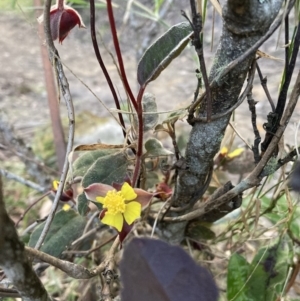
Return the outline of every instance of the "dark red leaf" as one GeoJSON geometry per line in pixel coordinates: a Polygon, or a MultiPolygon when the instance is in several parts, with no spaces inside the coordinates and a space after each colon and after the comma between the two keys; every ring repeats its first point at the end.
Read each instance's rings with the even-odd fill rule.
{"type": "Polygon", "coordinates": [[[123,284],[123,288],[121,294],[121,301],[195,301],[216,301],[218,298],[218,289],[210,273],[205,268],[198,266],[188,254],[182,248],[175,246],[171,246],[162,241],[143,238],[134,238],[125,249],[123,259],[120,266],[121,272],[121,280],[123,284]]]}

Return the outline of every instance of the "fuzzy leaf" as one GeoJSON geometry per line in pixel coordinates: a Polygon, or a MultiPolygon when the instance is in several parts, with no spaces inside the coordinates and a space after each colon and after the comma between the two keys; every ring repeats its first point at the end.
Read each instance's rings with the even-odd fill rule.
{"type": "Polygon", "coordinates": [[[235,252],[231,257],[228,265],[227,286],[227,300],[243,301],[247,301],[247,295],[245,291],[249,272],[250,265],[245,258],[235,252]]]}
{"type": "Polygon", "coordinates": [[[123,152],[119,152],[113,154],[104,156],[96,160],[93,164],[88,170],[84,176],[82,182],[83,187],[87,187],[91,184],[96,183],[101,183],[111,185],[113,182],[120,183],[124,182],[125,177],[128,165],[128,161],[126,156],[123,152]]]}
{"type": "Polygon", "coordinates": [[[155,138],[151,138],[146,141],[145,146],[146,151],[145,156],[148,157],[155,157],[172,155],[174,154],[170,151],[164,148],[161,142],[155,138]]]}
{"type": "Polygon", "coordinates": [[[164,69],[170,64],[172,60],[178,56],[187,45],[192,34],[192,30],[190,24],[187,22],[183,22],[173,26],[146,50],[138,65],[137,75],[139,84],[143,86],[147,85],[151,81],[155,80],[164,69]]]}
{"type": "Polygon", "coordinates": [[[134,238],[125,249],[120,267],[121,271],[121,280],[123,283],[123,289],[121,293],[121,301],[179,301],[216,301],[218,298],[218,290],[211,275],[205,268],[198,266],[186,252],[179,247],[169,245],[163,241],[144,238],[134,238]]]}
{"type": "MultiPolygon", "coordinates": [[[[63,251],[75,240],[80,237],[83,231],[86,224],[86,219],[78,214],[73,210],[59,210],[56,214],[52,223],[49,231],[41,248],[41,251],[56,257],[60,257],[63,251]]],[[[31,235],[29,243],[29,247],[34,247],[37,241],[40,236],[46,222],[43,222],[35,229],[31,235]]]]}
{"type": "Polygon", "coordinates": [[[89,168],[93,165],[96,160],[102,157],[116,153],[119,150],[109,149],[100,149],[102,150],[97,150],[84,152],[77,158],[73,164],[72,169],[72,176],[74,177],[81,176],[81,177],[85,175],[89,168]]]}
{"type": "Polygon", "coordinates": [[[89,209],[89,204],[90,202],[86,197],[84,193],[78,194],[76,202],[78,211],[80,215],[84,216],[88,213],[89,209]]]}

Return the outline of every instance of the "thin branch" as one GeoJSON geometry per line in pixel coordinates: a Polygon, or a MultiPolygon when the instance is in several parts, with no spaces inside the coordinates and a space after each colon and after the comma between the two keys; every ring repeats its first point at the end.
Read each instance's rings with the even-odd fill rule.
{"type": "Polygon", "coordinates": [[[256,65],[256,66],[261,83],[262,86],[269,102],[271,106],[273,113],[275,110],[275,106],[271,96],[268,89],[267,84],[267,77],[263,77],[262,73],[258,64],[257,62],[256,65]]]}
{"type": "Polygon", "coordinates": [[[38,250],[28,247],[25,248],[25,249],[29,256],[38,259],[47,263],[61,270],[71,277],[78,279],[89,279],[98,275],[111,267],[111,262],[113,261],[115,253],[120,242],[118,236],[114,242],[109,251],[104,261],[97,267],[90,270],[82,266],[68,261],[62,260],[50,255],[38,250]]]}
{"type": "Polygon", "coordinates": [[[266,136],[264,140],[261,145],[262,152],[264,152],[270,143],[274,132],[276,131],[279,126],[280,121],[283,114],[286,102],[288,91],[294,70],[298,55],[300,43],[300,22],[297,27],[297,31],[295,36],[294,43],[291,55],[289,61],[287,69],[285,71],[284,82],[281,89],[278,99],[273,120],[274,120],[274,124],[271,124],[271,131],[267,131],[266,136]]]}
{"type": "Polygon", "coordinates": [[[111,281],[115,279],[115,272],[114,274],[115,262],[114,257],[117,249],[120,243],[119,237],[118,235],[111,247],[105,260],[102,265],[105,265],[105,269],[102,274],[102,275],[104,279],[105,280],[103,284],[102,291],[103,301],[108,301],[112,300],[111,297],[111,291],[110,284],[111,286],[111,281]]]}
{"type": "Polygon", "coordinates": [[[210,122],[211,118],[212,110],[212,98],[211,91],[207,74],[205,61],[203,51],[203,44],[202,23],[202,19],[200,14],[196,9],[196,5],[195,0],[190,0],[190,4],[191,8],[193,25],[194,33],[194,37],[193,42],[198,58],[200,66],[200,68],[204,83],[206,92],[206,106],[207,118],[207,122],[210,122]]]}
{"type": "Polygon", "coordinates": [[[58,78],[58,82],[63,96],[64,97],[67,109],[69,122],[69,130],[67,148],[64,164],[58,188],[52,206],[51,210],[47,219],[43,230],[36,244],[35,248],[39,249],[43,243],[52,223],[63,189],[66,179],[69,167],[69,162],[68,157],[71,152],[73,147],[75,127],[75,122],[74,109],[71,94],[69,89],[69,85],[66,77],[57,51],[54,45],[51,34],[50,23],[50,14],[51,0],[46,0],[44,8],[44,28],[49,57],[56,71],[56,74],[58,78]]]}
{"type": "MultiPolygon", "coordinates": [[[[278,15],[273,23],[265,35],[260,39],[250,48],[240,56],[231,62],[216,76],[215,77],[210,84],[210,89],[211,89],[217,86],[225,75],[226,75],[238,65],[257,50],[275,31],[281,24],[282,20],[283,14],[279,14],[281,15],[278,15]]],[[[196,109],[204,98],[206,94],[206,92],[204,92],[199,99],[190,106],[188,119],[193,121],[194,115],[193,117],[195,110],[196,109]]],[[[293,7],[295,3],[295,0],[291,0],[289,4],[285,13],[287,13],[288,14],[293,7]]]]}
{"type": "Polygon", "coordinates": [[[136,162],[134,171],[132,179],[132,183],[133,187],[135,187],[138,181],[140,174],[142,157],[143,149],[143,134],[144,132],[143,127],[144,129],[143,122],[143,113],[142,98],[145,90],[145,86],[141,87],[140,88],[137,99],[137,107],[138,129],[138,143],[136,155],[136,162]]]}
{"type": "Polygon", "coordinates": [[[2,169],[0,169],[0,174],[8,179],[17,181],[18,182],[22,184],[39,192],[44,193],[46,189],[46,188],[39,185],[29,180],[27,180],[6,170],[2,169]]]}
{"type": "MultiPolygon", "coordinates": [[[[251,119],[253,131],[255,136],[254,140],[254,144],[252,148],[252,152],[253,150],[255,164],[257,164],[259,162],[260,158],[259,149],[259,145],[261,141],[261,138],[257,127],[256,120],[256,106],[255,108],[256,103],[254,100],[252,96],[252,91],[251,89],[247,95],[247,97],[250,113],[251,111],[251,119]]],[[[257,61],[255,60],[254,59],[251,69],[255,69],[255,66],[259,74],[260,79],[262,75],[261,74],[260,69],[257,64],[257,61]]]]}
{"type": "Polygon", "coordinates": [[[29,247],[25,247],[27,254],[36,259],[38,259],[51,265],[59,269],[64,272],[69,276],[75,279],[89,279],[99,274],[95,272],[95,270],[90,271],[86,268],[85,267],[68,261],[62,260],[50,255],[38,250],[29,247]]]}
{"type": "Polygon", "coordinates": [[[15,227],[18,227],[19,223],[23,220],[25,216],[29,211],[29,210],[42,200],[42,199],[51,193],[51,191],[49,191],[45,193],[31,204],[24,212],[19,218],[19,220],[15,223],[15,227]]]}

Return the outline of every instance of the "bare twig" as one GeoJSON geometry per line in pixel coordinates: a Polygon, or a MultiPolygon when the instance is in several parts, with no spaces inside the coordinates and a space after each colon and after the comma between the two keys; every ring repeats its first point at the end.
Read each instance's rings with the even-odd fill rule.
{"type": "Polygon", "coordinates": [[[136,107],[138,122],[138,142],[136,156],[136,160],[135,167],[132,179],[132,183],[133,187],[135,187],[137,183],[140,176],[141,165],[143,149],[143,133],[144,135],[143,128],[144,128],[143,123],[143,111],[142,100],[144,92],[146,87],[144,86],[142,87],[140,87],[140,88],[137,99],[137,109],[136,107]]]}
{"type": "Polygon", "coordinates": [[[28,247],[25,248],[27,253],[32,257],[38,259],[47,263],[61,270],[70,276],[76,279],[89,279],[98,275],[106,270],[113,268],[114,262],[114,256],[116,251],[119,244],[119,237],[117,237],[114,242],[109,251],[105,259],[99,266],[95,268],[90,270],[82,266],[68,261],[62,260],[50,255],[38,250],[28,247]]]}
{"type": "MultiPolygon", "coordinates": [[[[283,114],[286,102],[288,91],[298,56],[299,49],[300,43],[300,24],[299,22],[295,36],[293,48],[285,70],[284,77],[284,81],[280,91],[274,115],[269,126],[272,129],[267,131],[265,138],[261,145],[262,152],[264,152],[270,143],[274,132],[278,129],[281,118],[283,114]]],[[[271,116],[273,114],[268,114],[271,116]]]]}
{"type": "Polygon", "coordinates": [[[51,191],[49,191],[45,193],[40,197],[33,202],[24,212],[19,218],[19,220],[15,223],[15,227],[18,227],[19,223],[23,220],[24,216],[28,213],[30,209],[38,203],[45,197],[51,193],[51,191]]]}
{"type": "Polygon", "coordinates": [[[102,274],[104,279],[104,281],[102,289],[102,296],[103,300],[107,301],[111,301],[111,290],[110,286],[113,279],[114,280],[115,279],[115,275],[114,271],[115,263],[114,257],[117,249],[120,243],[119,237],[118,235],[110,249],[108,254],[104,262],[102,262],[100,266],[98,268],[103,265],[105,268],[102,274]]]}
{"type": "Polygon", "coordinates": [[[99,274],[95,272],[95,270],[90,271],[86,268],[82,266],[68,261],[62,260],[50,255],[38,250],[28,247],[25,248],[27,254],[36,259],[38,259],[47,263],[61,270],[71,277],[75,278],[76,279],[89,279],[99,274]]]}
{"type": "Polygon", "coordinates": [[[256,66],[261,83],[262,86],[264,90],[268,100],[271,106],[273,113],[275,110],[275,106],[271,96],[268,89],[267,84],[267,77],[263,77],[262,73],[258,64],[257,62],[256,66]]]}
{"type": "MultiPolygon", "coordinates": [[[[298,100],[300,93],[300,70],[298,76],[295,82],[293,90],[291,94],[290,99],[279,127],[264,155],[258,164],[253,171],[249,174],[247,178],[242,181],[236,186],[222,196],[215,199],[210,198],[204,203],[195,210],[191,212],[181,216],[175,217],[165,217],[163,221],[176,222],[187,221],[202,216],[208,212],[212,210],[220,207],[221,205],[226,203],[244,191],[250,188],[258,185],[263,177],[267,175],[270,171],[270,167],[267,165],[270,158],[271,158],[275,148],[277,147],[278,143],[288,124],[298,100]]],[[[273,173],[277,170],[273,167],[271,171],[273,173]]],[[[281,165],[276,167],[280,168],[281,165]]]]}
{"type": "Polygon", "coordinates": [[[29,180],[27,180],[6,170],[2,169],[0,169],[0,174],[8,179],[14,180],[22,184],[35,190],[39,192],[45,192],[46,189],[43,187],[29,180]]]}
{"type": "Polygon", "coordinates": [[[63,70],[63,67],[60,61],[58,53],[56,49],[52,40],[50,25],[50,13],[51,0],[46,0],[44,8],[44,28],[49,57],[53,65],[57,72],[58,82],[67,107],[69,123],[69,133],[68,137],[67,150],[64,164],[59,184],[55,198],[52,205],[51,211],[47,219],[43,230],[35,247],[36,249],[40,248],[49,230],[57,208],[63,189],[66,180],[67,174],[69,168],[69,164],[68,155],[72,152],[74,138],[75,124],[74,109],[72,99],[69,88],[68,82],[63,70]]]}
{"type": "MultiPolygon", "coordinates": [[[[211,119],[212,109],[212,100],[211,91],[207,74],[203,51],[203,43],[202,38],[203,40],[202,27],[202,19],[200,14],[199,11],[197,13],[195,0],[190,0],[190,4],[191,8],[193,25],[194,33],[194,37],[193,42],[198,58],[200,66],[200,68],[204,83],[206,92],[206,104],[207,121],[208,123],[211,119]]],[[[198,6],[198,10],[201,9],[198,6]]]]}
{"type": "MultiPolygon", "coordinates": [[[[283,14],[279,14],[281,15],[278,15],[273,23],[265,35],[257,41],[254,45],[241,55],[237,58],[231,62],[220,72],[215,77],[211,82],[210,85],[210,89],[219,85],[222,79],[226,75],[232,70],[239,64],[252,54],[271,36],[280,25],[282,21],[283,14]]],[[[189,115],[188,119],[192,121],[194,116],[193,117],[194,113],[195,110],[204,98],[206,93],[207,92],[204,92],[199,99],[190,106],[189,111],[189,115]]],[[[285,13],[288,14],[293,7],[295,3],[295,0],[291,0],[289,4],[285,13]]]]}

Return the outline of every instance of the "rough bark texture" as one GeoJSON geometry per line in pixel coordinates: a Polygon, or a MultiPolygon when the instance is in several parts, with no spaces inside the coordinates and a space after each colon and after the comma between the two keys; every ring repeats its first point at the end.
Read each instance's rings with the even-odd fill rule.
{"type": "MultiPolygon", "coordinates": [[[[210,75],[210,81],[218,76],[218,73],[224,69],[228,64],[241,55],[255,44],[267,31],[277,15],[282,5],[283,0],[228,0],[223,9],[223,25],[222,34],[212,69],[210,75]]],[[[195,123],[192,129],[186,151],[186,163],[187,169],[180,171],[173,199],[173,205],[182,208],[188,205],[192,206],[198,199],[197,195],[204,185],[212,166],[215,154],[219,151],[224,132],[228,124],[231,113],[223,117],[208,123],[199,122],[195,123]]],[[[250,66],[255,54],[253,53],[224,77],[217,80],[217,86],[212,89],[212,115],[219,114],[233,106],[237,101],[250,66]]],[[[177,243],[183,240],[186,222],[182,222],[175,224],[167,224],[163,225],[163,237],[172,243],[177,243]]],[[[206,116],[206,99],[200,111],[199,116],[206,116]]],[[[179,213],[180,215],[186,212],[186,210],[179,213]]]]}
{"type": "Polygon", "coordinates": [[[22,297],[22,300],[27,301],[46,301],[51,300],[41,282],[33,270],[31,264],[25,254],[23,243],[20,242],[13,223],[6,212],[2,192],[2,181],[0,176],[0,227],[1,231],[0,242],[0,267],[4,270],[5,274],[17,290],[22,297]]]}

